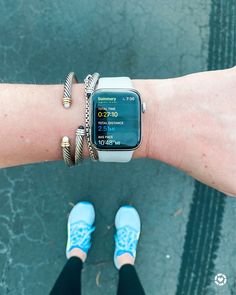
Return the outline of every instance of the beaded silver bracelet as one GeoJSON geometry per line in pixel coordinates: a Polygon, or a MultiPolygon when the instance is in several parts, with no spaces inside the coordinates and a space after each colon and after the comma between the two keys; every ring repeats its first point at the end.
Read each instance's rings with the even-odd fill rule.
{"type": "Polygon", "coordinates": [[[90,135],[90,97],[92,93],[93,93],[98,82],[100,76],[99,73],[95,72],[95,73],[87,75],[87,76],[84,81],[85,83],[85,98],[86,102],[85,121],[85,127],[86,133],[85,131],[86,136],[87,144],[89,152],[90,157],[93,161],[97,161],[98,159],[97,153],[94,149],[91,142],[90,135]]]}

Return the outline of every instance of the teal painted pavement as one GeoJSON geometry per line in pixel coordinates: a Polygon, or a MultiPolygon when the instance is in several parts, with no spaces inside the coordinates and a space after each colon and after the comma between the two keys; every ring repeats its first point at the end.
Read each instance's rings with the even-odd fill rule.
{"type": "MultiPolygon", "coordinates": [[[[235,250],[236,236],[236,199],[230,198],[197,182],[183,173],[160,162],[140,158],[128,164],[96,164],[86,160],[83,167],[69,169],[61,162],[44,163],[0,170],[0,295],[30,294],[39,295],[48,293],[65,262],[66,224],[69,211],[77,201],[85,199],[94,202],[96,210],[96,230],[91,251],[83,271],[83,294],[115,294],[117,282],[117,272],[113,265],[113,230],[115,211],[124,203],[133,204],[139,211],[143,225],[136,266],[147,294],[222,295],[236,294],[236,254],[235,250]],[[224,287],[215,286],[214,277],[218,273],[224,273],[229,280],[224,287]]],[[[129,75],[133,78],[164,78],[211,69],[225,68],[235,64],[236,4],[233,0],[219,0],[195,1],[191,0],[97,1],[90,2],[86,1],[2,1],[0,3],[0,78],[2,82],[45,83],[60,83],[67,72],[71,70],[78,72],[80,80],[89,72],[98,71],[103,75],[129,75]]]]}

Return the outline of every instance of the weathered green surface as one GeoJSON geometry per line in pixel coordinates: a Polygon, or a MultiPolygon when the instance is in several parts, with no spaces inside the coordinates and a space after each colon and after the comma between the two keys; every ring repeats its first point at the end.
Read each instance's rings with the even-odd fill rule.
{"type": "MultiPolygon", "coordinates": [[[[185,258],[187,249],[185,238],[191,203],[197,186],[194,180],[181,172],[156,161],[146,160],[136,160],[128,164],[97,164],[86,161],[81,168],[69,169],[61,162],[25,166],[0,170],[0,294],[47,294],[65,262],[66,222],[71,205],[79,200],[89,200],[94,202],[96,209],[96,230],[91,251],[83,273],[83,286],[84,294],[115,294],[117,279],[117,272],[113,265],[113,225],[115,213],[119,206],[127,202],[133,204],[140,213],[143,225],[137,260],[137,269],[147,293],[160,295],[175,294],[178,286],[181,282],[180,270],[185,268],[185,263],[191,264],[194,254],[188,262],[185,258]],[[97,275],[99,279],[97,286],[96,282],[97,275]]],[[[81,80],[88,72],[96,70],[103,75],[129,75],[135,78],[146,78],[169,77],[214,68],[226,67],[233,63],[236,54],[232,51],[235,33],[234,19],[236,3],[231,0],[219,1],[167,0],[149,1],[66,1],[0,1],[0,80],[6,82],[43,83],[60,83],[68,71],[75,70],[81,80]],[[222,28],[226,28],[226,35],[222,34],[222,28]]],[[[222,210],[221,237],[219,229],[216,233],[218,240],[208,275],[210,280],[207,294],[233,295],[236,291],[236,270],[235,233],[236,199],[226,198],[222,210]],[[220,272],[225,273],[229,282],[223,287],[217,287],[214,283],[214,275],[220,272]]],[[[193,214],[197,212],[197,207],[192,206],[193,214]]],[[[202,218],[198,225],[203,224],[207,221],[202,218]]],[[[182,294],[191,294],[186,288],[182,294]]],[[[211,197],[204,193],[205,198],[211,197]]],[[[201,253],[201,246],[197,250],[201,253]]],[[[204,239],[205,234],[199,237],[204,239]]]]}

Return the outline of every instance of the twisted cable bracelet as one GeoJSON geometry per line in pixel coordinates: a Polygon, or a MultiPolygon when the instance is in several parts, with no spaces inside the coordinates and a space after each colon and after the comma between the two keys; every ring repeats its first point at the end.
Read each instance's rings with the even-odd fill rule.
{"type": "MultiPolygon", "coordinates": [[[[67,136],[63,136],[61,140],[61,145],[63,157],[65,164],[70,167],[78,164],[82,162],[83,156],[83,148],[84,134],[85,134],[83,126],[79,126],[76,131],[76,140],[75,153],[75,157],[72,156],[71,151],[71,145],[70,138],[67,136]]],[[[64,84],[63,101],[63,105],[66,109],[70,108],[72,101],[72,87],[73,83],[79,82],[74,72],[70,72],[66,77],[64,84]]]]}
{"type": "Polygon", "coordinates": [[[72,101],[72,86],[74,83],[78,83],[78,80],[74,72],[70,72],[66,77],[65,79],[64,86],[63,100],[62,101],[64,108],[68,109],[69,108],[71,107],[72,101]]]}

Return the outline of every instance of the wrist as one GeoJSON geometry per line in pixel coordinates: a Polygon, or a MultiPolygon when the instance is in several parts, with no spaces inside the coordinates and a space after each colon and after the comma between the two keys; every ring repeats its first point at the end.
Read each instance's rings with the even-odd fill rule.
{"type": "MultiPolygon", "coordinates": [[[[71,108],[67,110],[63,109],[63,113],[64,119],[68,123],[68,127],[66,130],[62,125],[63,134],[68,136],[70,138],[71,144],[71,155],[75,155],[75,147],[76,131],[79,126],[84,126],[82,127],[86,128],[85,123],[85,118],[86,102],[84,94],[84,85],[85,84],[82,83],[78,84],[74,84],[72,88],[72,104],[71,108]]],[[[83,151],[83,158],[87,158],[89,155],[87,143],[86,136],[84,136],[83,151]]],[[[60,135],[59,138],[60,138],[64,137],[60,135]]],[[[60,157],[61,159],[61,154],[60,157]]]]}
{"type": "Polygon", "coordinates": [[[143,114],[142,119],[142,132],[143,136],[142,141],[140,148],[135,151],[135,157],[145,157],[154,159],[166,162],[172,164],[173,159],[170,158],[170,155],[173,154],[169,135],[171,130],[170,129],[173,125],[169,119],[174,115],[169,112],[176,112],[172,107],[172,103],[174,96],[173,79],[167,79],[157,80],[133,80],[134,87],[140,92],[143,101],[146,102],[147,108],[146,113],[143,114]]]}
{"type": "MultiPolygon", "coordinates": [[[[142,138],[141,145],[134,152],[134,157],[137,158],[147,158],[146,157],[168,162],[170,153],[169,149],[173,146],[167,144],[167,135],[169,132],[169,127],[168,116],[173,97],[173,79],[165,79],[161,80],[132,80],[134,88],[138,90],[141,95],[141,100],[147,104],[147,111],[142,116],[142,138]]],[[[72,154],[74,151],[74,140],[76,128],[80,125],[85,125],[85,107],[84,88],[84,84],[77,84],[73,86],[72,95],[74,102],[70,110],[66,111],[62,108],[64,120],[69,123],[66,129],[62,125],[60,130],[63,130],[64,136],[67,133],[69,137],[73,139],[72,144],[72,154]]],[[[84,158],[89,156],[87,144],[85,138],[84,151],[84,158]]],[[[63,136],[61,133],[59,139],[63,136]]]]}

